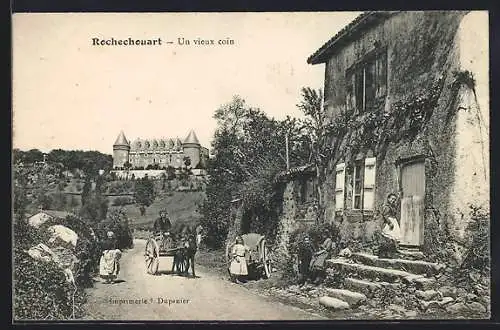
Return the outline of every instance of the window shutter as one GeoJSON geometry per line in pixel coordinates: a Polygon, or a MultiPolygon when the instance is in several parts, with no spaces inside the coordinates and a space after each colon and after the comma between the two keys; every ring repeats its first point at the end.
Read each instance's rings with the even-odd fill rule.
{"type": "Polygon", "coordinates": [[[335,195],[335,209],[336,211],[343,210],[344,206],[344,196],[345,174],[345,163],[341,163],[336,166],[336,174],[335,195]]]}
{"type": "Polygon", "coordinates": [[[376,95],[377,97],[381,97],[386,95],[387,83],[387,54],[388,53],[384,52],[377,58],[377,64],[376,62],[377,70],[377,78],[376,76],[377,84],[377,90],[376,95]]]}
{"type": "Polygon", "coordinates": [[[364,196],[363,197],[363,210],[373,210],[374,206],[375,179],[376,177],[376,157],[370,157],[365,159],[364,177],[363,192],[364,196]]]}

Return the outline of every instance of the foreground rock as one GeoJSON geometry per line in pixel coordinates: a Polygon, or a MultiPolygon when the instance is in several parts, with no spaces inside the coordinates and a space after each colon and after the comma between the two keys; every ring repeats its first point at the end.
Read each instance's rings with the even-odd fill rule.
{"type": "Polygon", "coordinates": [[[364,294],[347,290],[341,289],[335,289],[330,288],[326,289],[328,296],[347,302],[350,306],[357,306],[367,300],[367,298],[364,294]]]}
{"type": "Polygon", "coordinates": [[[330,309],[337,310],[342,310],[349,309],[350,307],[348,303],[342,300],[335,298],[327,296],[322,296],[319,300],[320,305],[324,306],[330,309]]]}

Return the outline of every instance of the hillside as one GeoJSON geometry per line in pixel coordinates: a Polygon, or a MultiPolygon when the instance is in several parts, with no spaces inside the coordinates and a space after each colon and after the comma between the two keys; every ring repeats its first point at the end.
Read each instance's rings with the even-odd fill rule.
{"type": "MultiPolygon", "coordinates": [[[[197,222],[201,217],[198,209],[205,197],[204,192],[195,191],[197,192],[172,192],[170,197],[167,193],[158,195],[153,204],[148,207],[144,216],[141,216],[139,209],[136,205],[130,205],[122,206],[123,209],[128,215],[131,227],[137,229],[151,229],[154,221],[159,215],[160,209],[165,208],[168,212],[172,223],[174,227],[178,226],[179,224],[184,223],[191,225],[197,222]]],[[[120,208],[119,206],[110,206],[110,210],[120,208]]]]}

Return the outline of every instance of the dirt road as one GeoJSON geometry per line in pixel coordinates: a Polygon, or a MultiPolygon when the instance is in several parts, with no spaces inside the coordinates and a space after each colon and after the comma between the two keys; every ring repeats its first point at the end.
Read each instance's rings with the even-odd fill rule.
{"type": "Polygon", "coordinates": [[[160,258],[160,275],[155,276],[146,274],[143,255],[145,244],[145,240],[135,240],[135,248],[125,252],[121,261],[121,270],[118,283],[112,284],[96,283],[94,288],[90,289],[88,302],[86,307],[87,313],[85,319],[94,320],[307,320],[322,319],[323,317],[258,295],[238,285],[229,282],[218,277],[198,265],[196,272],[197,278],[187,278],[170,274],[171,264],[171,257],[160,258]]]}

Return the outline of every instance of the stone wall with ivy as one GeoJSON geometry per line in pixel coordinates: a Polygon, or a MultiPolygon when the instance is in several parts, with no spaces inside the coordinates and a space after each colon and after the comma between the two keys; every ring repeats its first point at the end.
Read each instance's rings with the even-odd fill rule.
{"type": "MultiPolygon", "coordinates": [[[[332,144],[330,162],[324,166],[326,174],[323,190],[326,199],[325,214],[327,219],[342,222],[341,234],[354,240],[370,239],[368,229],[374,226],[373,216],[344,211],[342,217],[335,213],[335,163],[346,162],[346,179],[352,174],[351,166],[357,155],[372,152],[377,158],[376,166],[375,215],[389,193],[399,191],[400,164],[409,159],[420,157],[425,160],[425,217],[452,231],[457,227],[464,227],[456,210],[458,200],[464,203],[473,192],[455,188],[463,186],[459,182],[471,182],[471,178],[465,178],[458,170],[468,166],[481,166],[484,162],[473,160],[484,155],[473,150],[464,153],[464,146],[484,148],[484,139],[473,134],[465,135],[472,129],[477,130],[481,125],[472,104],[462,105],[463,94],[476,94],[475,72],[464,69],[462,52],[464,46],[456,39],[467,12],[454,11],[450,12],[411,12],[399,13],[361,36],[351,44],[342,49],[326,64],[325,103],[331,115],[332,144]],[[379,98],[371,108],[360,114],[346,107],[346,70],[370,52],[378,48],[387,48],[388,76],[386,97],[379,98]],[[460,119],[468,112],[467,119],[460,119]]],[[[476,103],[473,97],[466,98],[476,103]]]]}

